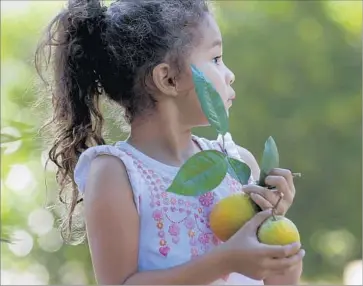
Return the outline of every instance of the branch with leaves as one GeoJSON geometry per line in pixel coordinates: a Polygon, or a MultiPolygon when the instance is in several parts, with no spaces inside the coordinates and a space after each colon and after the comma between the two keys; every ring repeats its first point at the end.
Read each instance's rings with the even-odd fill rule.
{"type": "MultiPolygon", "coordinates": [[[[210,124],[218,134],[222,135],[224,153],[216,150],[204,150],[194,155],[186,161],[177,174],[167,191],[175,194],[187,196],[200,196],[215,189],[223,180],[227,173],[235,179],[242,185],[247,184],[251,174],[251,171],[248,165],[227,155],[225,148],[224,136],[229,130],[228,116],[221,97],[212,84],[196,66],[192,65],[191,67],[196,93],[202,109],[210,124]]],[[[270,137],[266,141],[261,163],[261,170],[260,177],[257,184],[265,186],[264,182],[266,177],[271,170],[279,166],[279,154],[274,138],[270,137]]]]}

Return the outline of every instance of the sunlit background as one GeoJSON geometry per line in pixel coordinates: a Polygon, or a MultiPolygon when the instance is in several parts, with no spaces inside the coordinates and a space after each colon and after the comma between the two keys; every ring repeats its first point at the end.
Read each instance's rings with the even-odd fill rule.
{"type": "MultiPolygon", "coordinates": [[[[288,215],[297,225],[301,233],[303,245],[307,252],[303,277],[303,284],[329,284],[362,285],[362,112],[362,71],[361,42],[362,24],[362,1],[241,1],[216,1],[216,12],[224,37],[224,60],[236,75],[237,99],[231,113],[231,131],[235,141],[249,149],[259,160],[265,139],[270,135],[274,136],[280,150],[281,166],[302,172],[303,176],[297,183],[297,198],[288,215]]],[[[36,101],[42,96],[37,87],[33,59],[36,44],[46,23],[64,3],[60,1],[1,1],[1,212],[2,234],[12,234],[13,244],[1,244],[1,285],[89,284],[95,282],[87,246],[83,244],[74,246],[64,244],[57,228],[59,216],[65,211],[57,204],[57,188],[54,182],[54,165],[45,166],[47,147],[37,133],[49,108],[36,101]]],[[[108,116],[108,143],[124,137],[119,125],[108,116]]],[[[214,139],[216,135],[209,128],[195,131],[199,135],[214,139]]]]}

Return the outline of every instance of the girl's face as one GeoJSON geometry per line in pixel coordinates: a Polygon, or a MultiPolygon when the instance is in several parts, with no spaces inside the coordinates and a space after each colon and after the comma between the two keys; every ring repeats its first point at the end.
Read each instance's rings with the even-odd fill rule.
{"type": "MultiPolygon", "coordinates": [[[[222,57],[222,37],[218,26],[214,18],[209,14],[201,26],[201,32],[202,38],[191,54],[190,60],[190,64],[194,64],[198,69],[202,71],[205,76],[214,86],[220,95],[226,109],[227,113],[235,97],[235,92],[231,86],[235,79],[234,75],[227,67],[224,63],[222,57]]],[[[184,123],[196,126],[208,125],[208,122],[202,110],[191,79],[191,74],[189,74],[184,86],[193,86],[185,96],[181,96],[182,98],[179,105],[181,113],[184,114],[183,119],[184,123]]]]}

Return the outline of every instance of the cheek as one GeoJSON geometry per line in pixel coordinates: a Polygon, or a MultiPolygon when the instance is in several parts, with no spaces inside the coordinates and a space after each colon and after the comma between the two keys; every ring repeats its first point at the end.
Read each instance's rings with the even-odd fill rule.
{"type": "Polygon", "coordinates": [[[202,71],[204,72],[206,77],[210,80],[217,91],[220,94],[222,101],[226,103],[228,99],[228,95],[225,83],[222,75],[216,67],[214,66],[206,71],[202,71]]]}

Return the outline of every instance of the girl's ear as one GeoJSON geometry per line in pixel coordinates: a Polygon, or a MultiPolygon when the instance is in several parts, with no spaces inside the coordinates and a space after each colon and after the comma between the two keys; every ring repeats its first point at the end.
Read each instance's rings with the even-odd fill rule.
{"type": "Polygon", "coordinates": [[[161,63],[154,68],[152,74],[152,78],[155,86],[162,94],[173,97],[176,97],[178,93],[177,94],[176,76],[172,71],[171,67],[167,64],[165,63],[161,63]]]}

